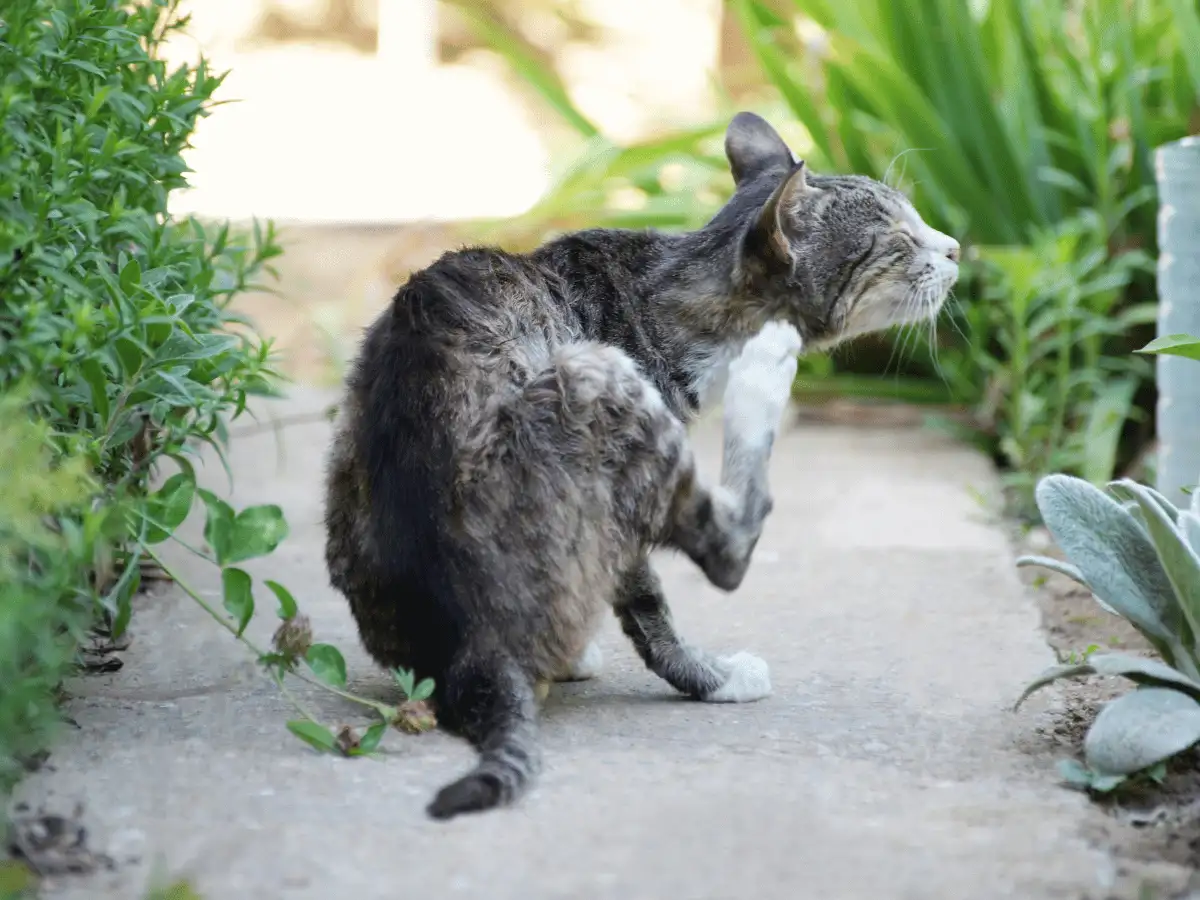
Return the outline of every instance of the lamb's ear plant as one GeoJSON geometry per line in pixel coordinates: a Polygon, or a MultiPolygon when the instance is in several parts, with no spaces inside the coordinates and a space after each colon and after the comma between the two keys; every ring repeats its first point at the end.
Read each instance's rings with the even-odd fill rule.
{"type": "Polygon", "coordinates": [[[1082,479],[1059,474],[1043,477],[1036,489],[1036,502],[1046,524],[1069,562],[1027,555],[1016,562],[1020,566],[1042,566],[1071,578],[1089,589],[1104,609],[1129,621],[1157,651],[1163,661],[1123,654],[1092,653],[1082,661],[1051,667],[1026,688],[1017,705],[1036,690],[1061,678],[1093,675],[1125,677],[1137,685],[1135,690],[1105,705],[1090,728],[1084,743],[1085,765],[1064,762],[1062,772],[1069,782],[1100,792],[1111,790],[1139,773],[1161,779],[1164,761],[1200,742],[1200,527],[1200,492],[1193,492],[1188,508],[1178,508],[1155,490],[1130,480],[1113,481],[1103,490],[1082,479]]]}

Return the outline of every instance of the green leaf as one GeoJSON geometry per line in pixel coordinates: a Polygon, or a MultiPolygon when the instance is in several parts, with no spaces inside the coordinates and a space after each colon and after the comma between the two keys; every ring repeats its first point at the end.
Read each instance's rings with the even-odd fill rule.
{"type": "Polygon", "coordinates": [[[428,699],[434,692],[435,685],[432,679],[426,678],[417,684],[412,693],[408,695],[410,700],[419,702],[428,699]]]}
{"type": "Polygon", "coordinates": [[[176,331],[168,340],[159,347],[155,355],[156,362],[161,363],[187,361],[197,361],[220,356],[236,349],[242,343],[237,336],[228,334],[197,334],[191,337],[182,331],[176,331]]]}
{"type": "Polygon", "coordinates": [[[113,343],[125,377],[129,380],[140,371],[149,353],[140,343],[127,337],[118,337],[113,343]]]}
{"type": "Polygon", "coordinates": [[[101,603],[112,615],[111,633],[115,639],[124,635],[132,614],[132,599],[140,586],[141,571],[140,562],[142,553],[138,549],[126,562],[126,566],[117,583],[101,603]]]}
{"type": "Polygon", "coordinates": [[[236,516],[233,522],[227,549],[227,556],[222,562],[234,563],[270,554],[288,535],[289,529],[281,508],[276,505],[260,505],[246,508],[236,516]]]}
{"type": "Polygon", "coordinates": [[[1126,422],[1133,408],[1133,399],[1140,382],[1133,377],[1114,379],[1101,389],[1091,403],[1084,428],[1083,445],[1085,449],[1084,464],[1080,473],[1086,480],[1096,483],[1112,478],[1115,472],[1119,441],[1126,422]]]}
{"type": "Polygon", "coordinates": [[[1168,355],[1180,356],[1200,361],[1200,337],[1183,334],[1174,334],[1157,338],[1136,352],[1145,354],[1168,355]]]}
{"type": "Polygon", "coordinates": [[[365,732],[359,742],[359,750],[361,754],[368,754],[374,751],[378,746],[388,727],[388,722],[378,722],[369,727],[365,732]]]}
{"type": "Polygon", "coordinates": [[[1128,775],[1147,768],[1187,749],[1200,740],[1200,704],[1192,697],[1175,690],[1159,687],[1144,687],[1113,700],[1103,708],[1089,730],[1084,743],[1085,757],[1089,768],[1104,775],[1128,775]]]}
{"type": "Polygon", "coordinates": [[[345,686],[347,677],[346,666],[343,656],[337,648],[329,644],[315,643],[309,649],[306,656],[306,661],[316,676],[328,684],[341,688],[345,686]]]}
{"type": "Polygon", "coordinates": [[[1181,513],[1177,524],[1180,529],[1189,543],[1193,551],[1200,555],[1200,516],[1189,510],[1181,513]]]}
{"type": "Polygon", "coordinates": [[[554,69],[538,60],[534,49],[522,37],[477,4],[463,0],[449,0],[466,18],[479,36],[507,60],[520,77],[533,87],[558,115],[586,138],[599,136],[599,130],[574,104],[554,69]]]}
{"type": "Polygon", "coordinates": [[[1189,693],[1200,702],[1200,682],[1165,664],[1156,660],[1124,654],[1092,654],[1085,662],[1057,665],[1049,668],[1026,688],[1013,707],[1018,708],[1026,698],[1039,689],[1059,679],[1087,675],[1124,677],[1141,685],[1162,686],[1189,693]]]}
{"type": "MultiPolygon", "coordinates": [[[[1128,486],[1136,483],[1124,479],[1111,482],[1107,485],[1109,492],[1123,502],[1138,503],[1138,494],[1128,486]]],[[[1145,485],[1138,485],[1143,492],[1155,500],[1172,523],[1178,522],[1179,510],[1159,492],[1145,485]]]]}
{"type": "Polygon", "coordinates": [[[1187,621],[1177,601],[1171,583],[1163,569],[1153,543],[1131,514],[1105,492],[1081,479],[1064,475],[1049,475],[1039,481],[1035,493],[1035,498],[1043,519],[1060,547],[1081,573],[1098,598],[1121,615],[1142,632],[1168,662],[1176,662],[1177,651],[1191,644],[1187,621]]]}
{"type": "Polygon", "coordinates": [[[223,598],[224,606],[237,623],[237,635],[241,636],[254,614],[254,605],[251,576],[243,570],[236,568],[224,568],[222,572],[223,598]]]}
{"type": "Polygon", "coordinates": [[[1093,775],[1086,767],[1076,760],[1068,759],[1058,762],[1058,769],[1061,777],[1069,784],[1073,786],[1086,789],[1091,787],[1093,775]]]}
{"type": "Polygon", "coordinates": [[[171,535],[188,516],[194,499],[196,487],[194,477],[186,473],[177,473],[166,480],[161,488],[147,499],[145,514],[148,520],[144,542],[149,545],[159,543],[171,535]]]}
{"type": "Polygon", "coordinates": [[[336,746],[336,739],[333,733],[323,725],[307,720],[295,720],[287,722],[288,730],[318,751],[334,753],[336,746]]]}
{"type": "Polygon", "coordinates": [[[89,357],[80,364],[80,370],[89,387],[93,406],[101,422],[107,424],[110,412],[109,398],[107,393],[109,381],[99,361],[94,357],[89,357]]]}
{"type": "Polygon", "coordinates": [[[1091,777],[1091,782],[1090,786],[1093,791],[1100,793],[1109,793],[1121,785],[1127,780],[1127,776],[1121,775],[1110,775],[1098,773],[1093,773],[1091,777]]]}
{"type": "Polygon", "coordinates": [[[788,68],[787,57],[774,42],[770,20],[774,18],[768,7],[752,0],[732,0],[731,5],[739,17],[751,47],[770,82],[781,94],[794,114],[807,129],[819,151],[829,160],[834,160],[828,128],[821,117],[822,108],[813,98],[807,86],[792,76],[788,68]]]}
{"type": "Polygon", "coordinates": [[[1020,568],[1034,566],[1048,569],[1065,576],[1085,587],[1090,588],[1079,569],[1075,565],[1049,557],[1034,555],[1023,555],[1016,560],[1016,566],[1020,568]]]}
{"type": "Polygon", "coordinates": [[[207,511],[206,525],[204,531],[205,540],[211,548],[218,564],[223,565],[229,560],[234,534],[235,513],[230,505],[206,489],[198,489],[197,492],[205,504],[207,511]]]}
{"type": "Polygon", "coordinates": [[[410,671],[397,668],[392,670],[393,677],[403,692],[406,698],[411,698],[414,690],[414,673],[410,671]]]}
{"type": "Polygon", "coordinates": [[[121,289],[127,296],[132,294],[141,283],[141,267],[137,260],[131,258],[122,269],[119,278],[119,282],[121,289]]]}
{"type": "Polygon", "coordinates": [[[1125,490],[1131,492],[1143,513],[1143,520],[1160,562],[1173,589],[1179,606],[1183,611],[1190,629],[1190,634],[1183,631],[1177,633],[1181,644],[1191,647],[1191,635],[1200,634],[1200,556],[1193,550],[1164,507],[1165,500],[1155,496],[1149,489],[1130,480],[1116,482],[1125,490]]]}
{"type": "Polygon", "coordinates": [[[274,594],[280,603],[277,612],[278,617],[285,620],[295,617],[298,613],[298,607],[292,595],[286,587],[273,580],[268,580],[264,583],[274,594]]]}

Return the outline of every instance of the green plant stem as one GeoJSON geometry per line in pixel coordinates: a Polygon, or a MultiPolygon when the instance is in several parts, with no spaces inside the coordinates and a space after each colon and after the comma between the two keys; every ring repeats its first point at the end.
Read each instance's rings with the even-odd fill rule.
{"type": "Polygon", "coordinates": [[[284,673],[277,671],[272,674],[272,679],[284,695],[302,715],[311,721],[317,724],[321,724],[319,718],[313,714],[303,702],[297,697],[292,692],[286,685],[284,673]]]}
{"type": "MultiPolygon", "coordinates": [[[[268,654],[244,634],[238,634],[236,627],[184,580],[178,574],[161,556],[148,546],[143,545],[146,555],[150,557],[175,584],[203,609],[223,628],[260,658],[268,654]]],[[[392,708],[386,704],[364,698],[325,682],[299,669],[291,669],[288,673],[308,683],[321,688],[351,702],[371,708],[386,720],[392,708]]],[[[301,706],[300,711],[306,712],[301,706]]]]}

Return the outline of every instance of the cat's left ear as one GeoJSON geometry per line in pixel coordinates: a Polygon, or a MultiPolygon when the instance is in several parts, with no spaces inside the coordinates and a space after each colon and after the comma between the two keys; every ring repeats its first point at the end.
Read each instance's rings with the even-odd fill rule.
{"type": "Polygon", "coordinates": [[[797,162],[773,193],[760,212],[754,231],[760,245],[768,247],[783,260],[789,260],[791,256],[790,242],[787,231],[787,211],[797,207],[802,196],[810,190],[807,180],[807,166],[803,160],[797,162]]]}
{"type": "Polygon", "coordinates": [[[739,185],[773,168],[784,168],[793,165],[796,160],[790,149],[771,125],[758,115],[745,111],[737,114],[731,122],[726,132],[725,147],[735,185],[739,185]]]}

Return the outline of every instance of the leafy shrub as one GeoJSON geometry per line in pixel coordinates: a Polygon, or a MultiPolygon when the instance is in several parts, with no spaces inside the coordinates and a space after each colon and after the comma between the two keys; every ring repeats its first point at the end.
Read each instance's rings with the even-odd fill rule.
{"type": "MultiPolygon", "coordinates": [[[[1085,659],[1050,668],[1025,689],[1021,699],[1057,679],[1092,674],[1125,677],[1140,685],[1139,690],[1106,704],[1089,730],[1085,742],[1085,766],[1067,762],[1062,769],[1069,781],[1101,791],[1111,790],[1136,773],[1148,770],[1157,775],[1163,761],[1200,741],[1200,488],[1192,493],[1189,508],[1181,509],[1157,491],[1124,478],[1109,484],[1106,492],[1083,480],[1065,475],[1049,475],[1038,483],[1035,498],[1046,525],[1069,560],[1068,564],[1044,557],[1022,557],[1017,564],[1041,566],[1060,573],[1088,588],[1105,611],[1125,618],[1154,647],[1164,662],[1121,654],[1089,654],[1085,659]]],[[[1200,358],[1200,339],[1176,334],[1152,342],[1144,351],[1200,358]]]]}
{"type": "MultiPolygon", "coordinates": [[[[1080,4],[1063,0],[923,0],[902,6],[885,0],[833,4],[827,0],[728,0],[762,72],[762,90],[752,103],[775,123],[799,122],[785,134],[815,168],[864,173],[905,187],[930,223],[961,237],[967,250],[959,298],[932,337],[909,332],[859,340],[852,352],[803,362],[797,390],[808,395],[847,393],[964,405],[974,410],[977,431],[1020,477],[1014,480],[1028,499],[1034,479],[1056,469],[1104,482],[1139,451],[1137,421],[1153,412],[1148,367],[1129,362],[1129,351],[1145,340],[1154,296],[1154,277],[1144,264],[1156,249],[1152,147],[1189,133],[1200,89],[1200,19],[1193,3],[1105,0],[1080,4]],[[1103,431],[1099,451],[1055,438],[1083,428],[1103,431]],[[1069,358],[1081,371],[1064,374],[1064,354],[1051,351],[1080,331],[1089,337],[1069,358]],[[1044,385],[1053,401],[1007,396],[1013,381],[1044,385]],[[1033,284],[1021,284],[1035,263],[1053,270],[1033,284]],[[1071,277],[1084,277],[1095,291],[1085,296],[1071,286],[1071,277]],[[906,377],[894,377],[898,358],[906,377]]],[[[587,143],[578,158],[530,213],[486,231],[521,247],[551,232],[588,225],[682,229],[702,225],[731,191],[720,135],[734,107],[695,130],[624,147],[604,136],[573,106],[553,72],[478,7],[471,21],[587,143]]]]}
{"type": "Polygon", "coordinates": [[[173,17],[175,2],[156,0],[132,7],[116,0],[14,0],[6,5],[0,31],[0,119],[0,294],[0,378],[5,384],[29,375],[35,382],[35,411],[52,423],[60,449],[83,453],[114,494],[143,487],[156,461],[182,452],[191,438],[214,442],[224,413],[240,413],[249,394],[267,393],[276,376],[269,366],[270,343],[229,327],[239,320],[226,307],[280,250],[270,232],[255,228],[250,239],[233,236],[227,226],[208,231],[196,220],[176,221],[167,214],[168,193],[186,184],[182,153],[221,80],[201,64],[170,70],[153,52],[166,34],[187,22],[173,17]]]}
{"type": "Polygon", "coordinates": [[[0,479],[0,684],[5,686],[0,692],[0,798],[5,797],[27,763],[33,762],[60,722],[55,705],[58,684],[73,664],[75,647],[90,620],[87,576],[104,519],[101,514],[79,512],[93,488],[80,458],[54,461],[48,449],[48,428],[29,419],[22,396],[14,393],[0,398],[0,479]]]}
{"type": "MultiPolygon", "coordinates": [[[[4,474],[31,488],[11,491],[11,558],[55,548],[55,564],[36,567],[7,585],[4,601],[9,640],[21,640],[27,651],[4,659],[13,678],[3,682],[13,703],[25,696],[36,723],[0,718],[1,767],[11,772],[12,754],[33,752],[50,726],[47,701],[95,613],[105,615],[117,636],[125,627],[140,575],[138,539],[154,531],[136,511],[165,512],[174,528],[177,509],[161,510],[144,498],[157,465],[168,456],[185,465],[198,440],[220,446],[225,418],[241,413],[250,394],[270,392],[276,376],[269,364],[270,345],[239,325],[227,304],[278,250],[270,229],[235,238],[226,226],[208,231],[198,221],[176,221],[166,213],[169,191],[186,184],[182,151],[221,80],[201,65],[170,70],[154,53],[166,34],[183,24],[167,0],[132,5],[114,0],[10,0],[0,15],[0,331],[0,388],[26,387],[29,411],[43,424],[50,462],[24,452],[4,474]],[[57,538],[18,517],[71,484],[77,514],[61,520],[57,538]],[[111,531],[89,559],[79,555],[95,537],[94,517],[102,517],[111,531]],[[91,473],[84,502],[82,483],[67,477],[81,468],[91,473]],[[71,580],[81,561],[90,572],[85,584],[71,580]]],[[[10,439],[28,449],[33,432],[14,431],[10,439]]]]}
{"type": "MultiPolygon", "coordinates": [[[[255,611],[252,580],[236,563],[272,552],[289,531],[279,506],[264,505],[238,511],[198,485],[190,460],[205,443],[225,462],[226,424],[245,412],[249,398],[278,391],[270,344],[228,307],[280,252],[272,228],[255,225],[246,233],[169,216],[168,195],[186,184],[182,153],[222,80],[202,62],[170,69],[155,53],[166,36],[187,23],[176,15],[177,0],[9,0],[0,11],[0,339],[0,391],[26,384],[34,426],[0,411],[0,451],[6,467],[0,474],[0,684],[0,779],[10,781],[23,757],[39,751],[53,727],[52,700],[62,676],[74,661],[80,637],[100,614],[117,637],[126,629],[144,563],[152,561],[179,582],[156,550],[185,520],[198,496],[207,508],[206,557],[221,570],[224,612],[214,609],[192,587],[178,585],[254,651],[276,682],[292,671],[379,712],[385,722],[360,742],[349,729],[335,748],[353,756],[371,750],[389,724],[420,729],[432,724],[424,709],[395,709],[345,692],[345,664],[337,648],[311,642],[311,632],[286,587],[269,581],[284,626],[272,654],[254,647],[243,634],[255,611]],[[50,528],[41,519],[58,509],[59,499],[74,506],[50,528]],[[169,460],[177,471],[151,493],[152,481],[169,460]],[[296,672],[302,660],[314,674],[296,672]]],[[[397,673],[411,696],[427,697],[433,686],[397,673]]],[[[303,726],[323,740],[332,733],[300,706],[303,726]]]]}

